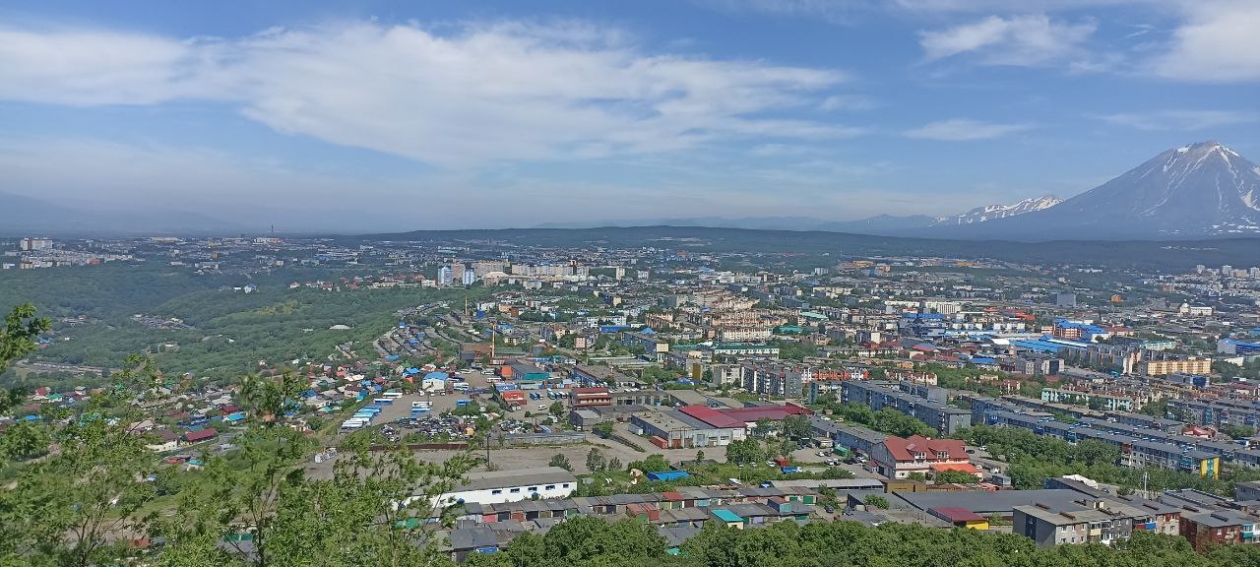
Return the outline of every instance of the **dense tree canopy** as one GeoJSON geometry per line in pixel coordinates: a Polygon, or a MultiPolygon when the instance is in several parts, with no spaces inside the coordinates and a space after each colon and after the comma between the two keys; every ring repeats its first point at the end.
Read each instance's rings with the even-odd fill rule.
{"type": "Polygon", "coordinates": [[[1055,437],[1038,435],[1022,428],[978,426],[957,432],[956,437],[967,440],[971,445],[986,445],[990,453],[1010,463],[1006,471],[1015,486],[1022,489],[1041,488],[1044,478],[1069,474],[1079,474],[1103,483],[1115,484],[1128,489],[1141,488],[1145,479],[1147,489],[1154,491],[1169,489],[1194,488],[1232,497],[1234,483],[1251,480],[1260,480],[1260,472],[1254,469],[1224,466],[1219,479],[1201,477],[1197,474],[1161,468],[1132,468],[1118,466],[1120,449],[1100,441],[1086,440],[1073,445],[1055,437]]]}

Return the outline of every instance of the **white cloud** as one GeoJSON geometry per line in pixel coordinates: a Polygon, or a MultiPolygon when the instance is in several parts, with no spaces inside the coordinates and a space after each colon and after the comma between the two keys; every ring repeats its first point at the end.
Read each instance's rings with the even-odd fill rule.
{"type": "Polygon", "coordinates": [[[868,97],[857,95],[832,95],[825,98],[819,106],[820,109],[826,111],[858,111],[869,110],[879,107],[878,103],[868,97]]]}
{"type": "Polygon", "coordinates": [[[978,21],[941,30],[921,32],[920,42],[927,60],[932,61],[965,54],[975,54],[981,63],[992,65],[1031,66],[1043,64],[1081,53],[1082,47],[1097,28],[1093,21],[1070,23],[1054,20],[1044,14],[1005,17],[991,16],[978,21]]]}
{"type": "Polygon", "coordinates": [[[947,141],[971,141],[998,138],[1030,129],[1031,125],[1023,124],[1002,124],[963,119],[951,119],[929,123],[922,127],[905,132],[906,136],[911,138],[947,141]]]}
{"type": "Polygon", "coordinates": [[[909,12],[952,12],[965,13],[988,12],[1044,12],[1136,4],[1158,5],[1162,3],[1166,4],[1169,0],[893,0],[892,5],[909,12]]]}
{"type": "Polygon", "coordinates": [[[568,22],[546,25],[511,23],[463,26],[446,36],[417,26],[352,23],[291,30],[275,29],[247,38],[186,40],[102,31],[0,31],[0,99],[75,105],[148,105],[177,100],[213,100],[239,105],[242,114],[282,132],[311,136],[341,145],[368,148],[435,164],[459,165],[501,160],[531,160],[684,150],[719,139],[757,137],[817,140],[856,135],[859,130],[819,121],[764,117],[768,113],[807,107],[846,80],[837,70],[781,66],[758,61],[723,60],[643,53],[619,30],[568,22]]]}
{"type": "Polygon", "coordinates": [[[1156,75],[1172,79],[1199,82],[1239,82],[1260,80],[1260,3],[1253,0],[1199,0],[1192,2],[1183,2],[1186,22],[1175,30],[1169,49],[1152,62],[1152,69],[1156,75]]]}
{"type": "Polygon", "coordinates": [[[848,25],[853,23],[862,16],[886,8],[882,0],[694,0],[702,5],[729,13],[753,13],[787,17],[797,17],[822,20],[826,23],[848,25]]]}
{"type": "Polygon", "coordinates": [[[1111,124],[1130,127],[1142,130],[1155,131],[1160,130],[1195,131],[1260,121],[1260,113],[1248,112],[1213,110],[1166,110],[1146,113],[1122,113],[1092,116],[1097,119],[1111,124]]]}

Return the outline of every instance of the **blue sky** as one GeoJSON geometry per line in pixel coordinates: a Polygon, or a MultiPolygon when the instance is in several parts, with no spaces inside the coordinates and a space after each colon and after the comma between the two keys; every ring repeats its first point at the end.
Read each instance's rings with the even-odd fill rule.
{"type": "Polygon", "coordinates": [[[1260,2],[1245,0],[732,0],[370,2],[77,2],[45,0],[0,6],[0,191],[102,208],[195,211],[249,226],[350,231],[536,225],[548,222],[722,216],[802,216],[841,221],[879,214],[945,214],[1052,193],[1065,197],[1087,190],[1170,147],[1214,138],[1256,161],[1260,148],[1260,2]]]}

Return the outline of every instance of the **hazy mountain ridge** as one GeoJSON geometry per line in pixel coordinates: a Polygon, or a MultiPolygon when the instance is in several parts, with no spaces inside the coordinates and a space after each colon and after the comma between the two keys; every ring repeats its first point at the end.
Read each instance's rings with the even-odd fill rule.
{"type": "Polygon", "coordinates": [[[1046,209],[1063,201],[1054,195],[1022,200],[1012,205],[990,205],[976,208],[957,215],[945,217],[934,217],[926,215],[895,215],[883,214],[851,221],[830,221],[807,217],[746,217],[740,218],[706,217],[674,218],[634,220],[604,220],[596,221],[540,224],[536,228],[587,228],[607,226],[664,226],[732,228],[776,230],[814,230],[868,234],[895,234],[902,231],[928,228],[936,226],[977,223],[1024,214],[1046,209]]]}
{"type": "Polygon", "coordinates": [[[64,206],[29,197],[4,193],[0,193],[0,235],[11,236],[51,236],[132,235],[156,233],[177,234],[202,234],[240,232],[241,226],[199,213],[184,211],[138,212],[111,212],[64,206]]]}

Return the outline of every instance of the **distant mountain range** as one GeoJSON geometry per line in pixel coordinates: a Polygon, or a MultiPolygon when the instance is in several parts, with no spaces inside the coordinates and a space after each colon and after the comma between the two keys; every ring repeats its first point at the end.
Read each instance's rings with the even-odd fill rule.
{"type": "MultiPolygon", "coordinates": [[[[684,218],[546,224],[537,228],[575,228],[645,226],[696,227],[838,232],[871,235],[963,240],[1161,240],[1260,235],[1260,168],[1228,147],[1209,141],[1167,150],[1135,168],[1098,187],[1065,200],[1050,196],[1023,200],[1013,204],[983,206],[955,215],[942,217],[881,215],[859,220],[838,222],[806,217],[684,218]]],[[[29,197],[0,193],[0,236],[90,236],[160,234],[231,234],[249,230],[234,222],[228,222],[200,213],[174,210],[148,211],[105,211],[84,207],[64,206],[29,197]]]]}
{"type": "Polygon", "coordinates": [[[116,212],[61,206],[30,197],[0,193],[0,236],[85,236],[108,235],[175,234],[224,234],[241,231],[240,226],[194,212],[180,211],[146,212],[116,212]]]}
{"type": "Polygon", "coordinates": [[[947,217],[881,215],[855,221],[831,222],[808,218],[785,217],[660,219],[651,221],[588,223],[583,226],[683,226],[841,232],[887,236],[962,239],[995,239],[1037,241],[1058,240],[1168,239],[1260,235],[1260,168],[1227,146],[1207,141],[1165,151],[1145,163],[1100,186],[1066,200],[1053,196],[1027,199],[1011,205],[990,205],[947,217]]]}
{"type": "Polygon", "coordinates": [[[753,217],[735,218],[709,217],[660,219],[629,221],[604,221],[577,223],[547,223],[537,228],[588,228],[598,226],[694,226],[720,228],[737,228],[775,230],[815,230],[863,234],[892,235],[935,227],[963,225],[986,222],[1042,210],[1064,202],[1059,198],[1052,195],[1043,197],[1026,199],[1010,205],[990,205],[976,208],[957,215],[938,217],[923,215],[912,215],[902,216],[883,214],[855,221],[829,221],[806,217],[753,217]]]}

